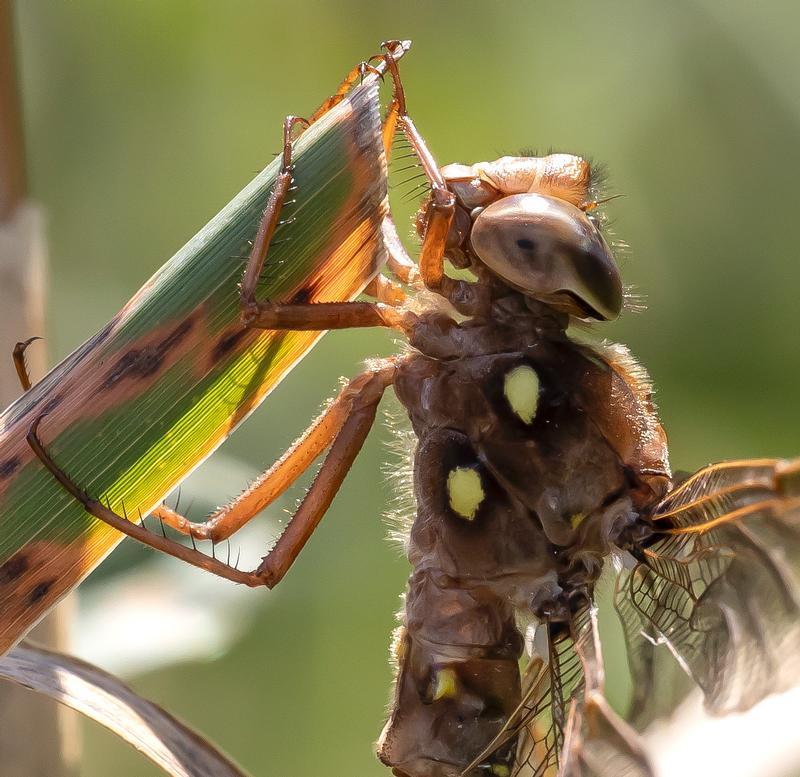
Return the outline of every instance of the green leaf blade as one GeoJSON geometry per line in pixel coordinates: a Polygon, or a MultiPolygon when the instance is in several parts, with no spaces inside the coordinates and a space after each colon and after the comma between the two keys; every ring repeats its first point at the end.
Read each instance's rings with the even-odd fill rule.
{"type": "MultiPolygon", "coordinates": [[[[123,537],[89,515],[52,479],[28,447],[24,437],[33,420],[44,413],[39,435],[57,462],[79,486],[134,519],[148,512],[188,474],[218,447],[319,339],[321,332],[261,332],[243,329],[239,323],[238,286],[256,227],[279,169],[276,159],[171,259],[144,286],[104,329],[85,343],[0,416],[0,652],[8,649],[66,593],[81,581],[123,537]]],[[[386,210],[386,182],[376,78],[370,76],[343,101],[308,129],[295,143],[294,192],[280,215],[287,220],[276,231],[258,289],[258,297],[288,301],[298,294],[312,301],[351,299],[359,294],[385,261],[380,229],[386,210]]]]}

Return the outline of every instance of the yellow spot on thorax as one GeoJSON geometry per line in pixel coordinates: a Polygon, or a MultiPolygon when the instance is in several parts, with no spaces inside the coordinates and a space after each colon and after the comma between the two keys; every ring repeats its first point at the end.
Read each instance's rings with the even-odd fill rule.
{"type": "Polygon", "coordinates": [[[511,772],[508,766],[504,764],[495,764],[491,766],[491,774],[497,777],[510,777],[511,772]]]}
{"type": "Polygon", "coordinates": [[[520,365],[507,373],[504,382],[504,394],[512,410],[524,423],[529,424],[533,421],[537,410],[539,395],[539,379],[534,369],[527,365],[520,365]]]}
{"type": "Polygon", "coordinates": [[[442,699],[455,698],[457,694],[457,676],[455,670],[451,668],[444,668],[436,671],[434,680],[433,697],[434,702],[442,699]]]}
{"type": "Polygon", "coordinates": [[[472,520],[476,517],[477,511],[485,496],[480,475],[476,470],[468,467],[455,467],[449,474],[447,480],[447,488],[450,508],[458,515],[468,520],[472,520]]]}

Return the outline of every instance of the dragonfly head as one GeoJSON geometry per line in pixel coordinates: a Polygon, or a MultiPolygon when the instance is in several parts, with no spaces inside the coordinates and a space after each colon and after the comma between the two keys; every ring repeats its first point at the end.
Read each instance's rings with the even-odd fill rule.
{"type": "Polygon", "coordinates": [[[506,157],[473,165],[452,164],[442,168],[442,176],[458,202],[448,239],[446,255],[458,266],[466,266],[475,259],[510,286],[559,310],[583,319],[610,320],[617,318],[622,308],[622,285],[616,262],[591,213],[594,203],[590,195],[591,175],[589,163],[580,157],[564,154],[553,154],[543,157],[506,157]]]}

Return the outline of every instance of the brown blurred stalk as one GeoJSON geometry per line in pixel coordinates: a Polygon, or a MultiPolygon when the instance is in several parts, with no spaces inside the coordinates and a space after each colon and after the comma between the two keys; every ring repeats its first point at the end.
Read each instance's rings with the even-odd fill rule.
{"type": "MultiPolygon", "coordinates": [[[[0,406],[9,405],[21,392],[9,354],[17,340],[44,333],[44,278],[46,248],[42,213],[26,196],[25,155],[20,103],[17,85],[11,0],[0,0],[0,406]]],[[[76,774],[79,747],[76,715],[54,702],[3,681],[0,685],[0,762],[3,777],[66,777],[76,774]]],[[[71,605],[67,602],[61,605],[30,634],[30,638],[52,649],[65,650],[67,644],[71,605]]],[[[42,343],[36,343],[30,350],[28,361],[33,379],[44,373],[45,355],[42,343]]]]}

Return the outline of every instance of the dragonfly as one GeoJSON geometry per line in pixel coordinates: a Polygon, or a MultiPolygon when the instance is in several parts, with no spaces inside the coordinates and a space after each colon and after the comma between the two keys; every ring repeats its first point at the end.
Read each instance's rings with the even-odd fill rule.
{"type": "MultiPolygon", "coordinates": [[[[233,582],[271,588],[282,580],[326,512],[375,421],[380,401],[390,386],[407,413],[414,433],[413,480],[416,510],[408,528],[407,553],[412,570],[393,646],[396,674],[392,707],[377,744],[377,756],[398,777],[649,777],[652,772],[636,729],[607,704],[595,592],[605,568],[616,576],[615,603],[624,627],[634,685],[632,720],[654,714],[657,666],[665,649],[699,686],[715,713],[743,709],[796,681],[800,651],[800,460],[756,459],[713,464],[687,477],[673,474],[647,374],[623,345],[579,342],[568,330],[576,322],[600,324],[618,318],[625,304],[620,272],[604,235],[602,197],[592,164],[577,155],[512,156],[471,164],[438,165],[409,113],[397,62],[408,43],[390,40],[379,55],[351,73],[341,88],[310,120],[287,118],[280,165],[268,194],[233,304],[239,314],[224,335],[232,339],[379,326],[401,334],[410,346],[397,356],[368,362],[279,460],[238,497],[199,523],[160,503],[151,511],[161,524],[191,539],[191,545],[148,528],[98,495],[59,454],[45,400],[27,411],[25,439],[33,465],[95,522],[233,582]],[[374,135],[386,158],[401,135],[425,177],[428,191],[415,222],[420,241],[417,259],[405,250],[389,211],[381,212],[379,249],[359,252],[353,240],[342,248],[338,272],[355,279],[339,299],[317,297],[314,283],[301,283],[293,294],[265,295],[262,280],[275,261],[275,236],[295,186],[294,153],[304,134],[333,112],[363,77],[391,80],[391,101],[374,135]],[[246,571],[196,547],[228,539],[283,492],[327,450],[315,479],[280,537],[256,568],[246,571]]],[[[14,566],[0,565],[0,582],[9,583],[14,566]]]]}

